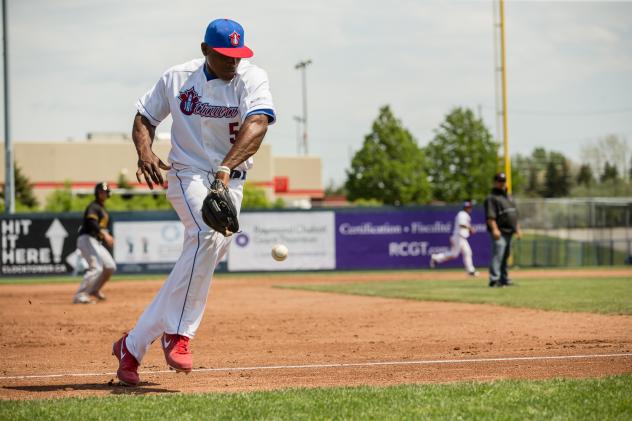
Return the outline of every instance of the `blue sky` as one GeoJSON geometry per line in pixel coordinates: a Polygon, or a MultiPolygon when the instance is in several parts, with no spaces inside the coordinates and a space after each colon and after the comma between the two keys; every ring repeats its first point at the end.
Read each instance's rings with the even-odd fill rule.
{"type": "MultiPolygon", "coordinates": [[[[323,182],[343,182],[352,152],[360,148],[381,105],[388,104],[421,145],[427,144],[442,119],[453,106],[466,106],[480,112],[491,132],[496,134],[494,74],[493,9],[491,1],[365,1],[347,0],[312,2],[270,1],[215,2],[211,1],[34,0],[26,1],[8,0],[9,12],[12,136],[15,141],[83,139],[88,132],[107,131],[129,132],[134,112],[133,104],[168,67],[200,56],[199,47],[207,22],[218,17],[230,17],[244,24],[247,43],[255,52],[254,62],[268,71],[278,114],[278,123],[269,130],[266,141],[272,144],[274,155],[296,154],[296,124],[293,117],[301,113],[300,75],[293,67],[298,61],[309,58],[314,62],[308,69],[308,102],[310,126],[310,153],[323,157],[323,182]]],[[[506,2],[509,133],[511,153],[528,153],[537,145],[562,152],[579,161],[581,146],[611,133],[626,137],[632,145],[632,3],[628,2],[506,2]]],[[[162,124],[157,132],[169,131],[168,124],[162,124]]]]}

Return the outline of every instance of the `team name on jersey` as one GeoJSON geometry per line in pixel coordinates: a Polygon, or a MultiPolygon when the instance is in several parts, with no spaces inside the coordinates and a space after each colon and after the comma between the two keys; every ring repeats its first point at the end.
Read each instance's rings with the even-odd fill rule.
{"type": "Polygon", "coordinates": [[[218,106],[203,102],[200,102],[200,97],[193,86],[188,89],[180,91],[178,98],[180,99],[180,109],[183,114],[188,115],[196,114],[202,117],[219,118],[235,118],[238,114],[238,107],[218,106]]]}

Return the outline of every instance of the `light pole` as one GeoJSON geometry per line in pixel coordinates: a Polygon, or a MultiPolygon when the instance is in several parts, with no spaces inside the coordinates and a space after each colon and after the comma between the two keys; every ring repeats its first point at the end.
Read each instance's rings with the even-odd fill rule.
{"type": "Polygon", "coordinates": [[[5,178],[4,195],[5,213],[10,214],[15,213],[15,188],[14,173],[13,150],[10,135],[9,91],[8,43],[7,14],[6,0],[2,0],[3,47],[3,60],[4,82],[4,115],[5,153],[5,178]]]}
{"type": "Polygon", "coordinates": [[[295,69],[300,70],[302,75],[302,85],[303,107],[302,124],[303,122],[303,140],[302,144],[305,155],[308,155],[308,130],[307,107],[307,98],[306,75],[306,67],[312,63],[311,59],[301,61],[295,65],[295,69]]]}
{"type": "Polygon", "coordinates": [[[300,155],[301,149],[301,134],[300,132],[301,128],[301,124],[304,120],[299,116],[293,116],[293,118],[296,123],[296,139],[297,151],[297,155],[300,155]]]}

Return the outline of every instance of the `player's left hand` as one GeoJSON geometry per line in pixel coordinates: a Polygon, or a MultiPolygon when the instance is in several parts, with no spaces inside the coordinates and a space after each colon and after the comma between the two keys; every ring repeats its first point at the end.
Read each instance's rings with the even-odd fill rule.
{"type": "Polygon", "coordinates": [[[239,226],[236,208],[231,198],[229,190],[220,178],[216,178],[211,185],[207,195],[203,202],[201,212],[204,222],[211,228],[227,237],[239,231],[239,226]]]}

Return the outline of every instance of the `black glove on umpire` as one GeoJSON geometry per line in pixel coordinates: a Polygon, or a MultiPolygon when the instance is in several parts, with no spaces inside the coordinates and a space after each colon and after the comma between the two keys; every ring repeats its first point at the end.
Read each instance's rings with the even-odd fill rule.
{"type": "Polygon", "coordinates": [[[209,191],[203,202],[201,211],[204,222],[211,228],[227,237],[231,235],[239,230],[239,226],[236,209],[231,199],[228,187],[225,186],[221,180],[215,179],[212,183],[209,191]]]}

